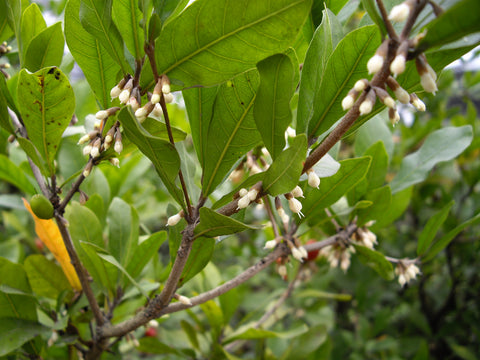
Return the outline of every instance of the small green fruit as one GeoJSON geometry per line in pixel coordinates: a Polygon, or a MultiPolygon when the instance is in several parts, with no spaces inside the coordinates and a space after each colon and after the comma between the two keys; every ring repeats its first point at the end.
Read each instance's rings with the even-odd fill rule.
{"type": "Polygon", "coordinates": [[[30,205],[33,212],[38,218],[46,220],[46,219],[50,219],[52,218],[54,214],[54,210],[53,206],[49,200],[43,195],[39,194],[33,195],[30,201],[30,205]]]}

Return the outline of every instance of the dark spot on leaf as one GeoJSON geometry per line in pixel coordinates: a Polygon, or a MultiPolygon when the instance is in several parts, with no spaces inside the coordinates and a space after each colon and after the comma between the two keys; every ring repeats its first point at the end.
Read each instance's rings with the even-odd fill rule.
{"type": "Polygon", "coordinates": [[[36,100],[32,103],[37,104],[38,104],[40,112],[42,112],[43,108],[41,102],[38,100],[36,100]]]}
{"type": "Polygon", "coordinates": [[[61,122],[56,123],[60,126],[62,125],[61,122]]]}
{"type": "Polygon", "coordinates": [[[48,72],[48,74],[53,74],[55,69],[55,68],[52,67],[48,72]]]}
{"type": "Polygon", "coordinates": [[[244,102],[242,100],[241,105],[244,105],[244,102]]]}
{"type": "Polygon", "coordinates": [[[60,73],[58,70],[55,74],[55,76],[56,80],[60,80],[60,73]]]}

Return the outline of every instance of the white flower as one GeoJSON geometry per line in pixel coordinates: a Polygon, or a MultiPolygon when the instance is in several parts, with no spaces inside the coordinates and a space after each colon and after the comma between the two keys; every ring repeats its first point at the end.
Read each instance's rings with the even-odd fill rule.
{"type": "Polygon", "coordinates": [[[137,111],[140,107],[140,105],[136,97],[135,96],[131,96],[128,102],[127,101],[127,105],[131,106],[131,107],[133,111],[137,111]]]}
{"type": "Polygon", "coordinates": [[[377,72],[381,70],[382,66],[383,66],[384,60],[383,56],[376,54],[371,58],[370,58],[367,64],[368,73],[371,74],[377,73],[377,72]]]}
{"type": "Polygon", "coordinates": [[[389,118],[392,125],[393,126],[394,126],[399,122],[400,118],[400,116],[397,110],[395,109],[389,109],[389,118]]]}
{"type": "Polygon", "coordinates": [[[247,207],[250,203],[251,202],[249,198],[248,193],[244,196],[239,199],[237,205],[237,209],[242,209],[247,207]]]}
{"type": "Polygon", "coordinates": [[[354,90],[355,90],[360,93],[362,91],[367,87],[368,83],[369,82],[365,79],[361,79],[356,82],[354,86],[354,90]]]}
{"type": "Polygon", "coordinates": [[[275,240],[269,240],[271,241],[267,241],[264,246],[264,249],[272,249],[277,245],[277,241],[275,240]]]}
{"type": "Polygon", "coordinates": [[[344,111],[348,110],[354,106],[355,101],[354,97],[350,94],[348,94],[342,101],[342,107],[344,111]]]}
{"type": "Polygon", "coordinates": [[[239,191],[239,196],[242,197],[243,197],[248,194],[248,190],[244,188],[241,188],[239,191]]]}
{"type": "Polygon", "coordinates": [[[291,191],[291,193],[292,195],[297,198],[299,197],[304,198],[303,191],[298,185],[291,191]]]}
{"type": "Polygon", "coordinates": [[[114,151],[118,153],[121,153],[123,149],[123,145],[121,141],[116,141],[114,147],[114,151]]]}
{"type": "Polygon", "coordinates": [[[174,101],[174,97],[172,93],[166,93],[168,94],[164,94],[164,98],[166,103],[172,103],[174,101]]]}
{"type": "Polygon", "coordinates": [[[364,115],[368,114],[372,111],[373,107],[373,102],[369,99],[365,99],[361,104],[359,108],[360,114],[360,115],[364,115]]]}
{"type": "Polygon", "coordinates": [[[304,247],[303,246],[299,246],[301,247],[298,247],[298,249],[300,252],[302,256],[302,258],[306,258],[304,259],[308,258],[308,253],[304,247]]]}
{"type": "Polygon", "coordinates": [[[179,302],[183,304],[188,306],[192,306],[193,305],[190,299],[187,297],[180,295],[179,295],[177,299],[178,299],[179,302]]]}
{"type": "Polygon", "coordinates": [[[83,150],[83,155],[86,156],[90,154],[92,150],[92,146],[90,145],[88,145],[84,147],[83,150]]]}
{"type": "Polygon", "coordinates": [[[391,108],[395,108],[396,104],[394,99],[392,97],[388,96],[383,99],[383,102],[387,107],[391,108]]]}
{"type": "Polygon", "coordinates": [[[278,209],[277,210],[278,214],[281,219],[283,223],[288,223],[290,219],[288,215],[286,214],[285,210],[281,207],[278,209]]]}
{"type": "Polygon", "coordinates": [[[135,117],[138,119],[142,118],[144,119],[148,114],[148,112],[146,108],[145,107],[141,107],[135,111],[135,117]]]}
{"type": "Polygon", "coordinates": [[[82,174],[83,174],[83,175],[85,178],[88,177],[91,171],[91,169],[85,169],[82,174]]]}
{"type": "Polygon", "coordinates": [[[250,202],[255,201],[257,196],[259,192],[258,189],[252,188],[254,189],[249,190],[247,194],[248,198],[250,202]]]}
{"type": "Polygon", "coordinates": [[[109,161],[112,165],[118,168],[120,167],[120,163],[118,158],[110,158],[109,161]]]}
{"type": "Polygon", "coordinates": [[[160,94],[158,94],[154,93],[153,95],[152,93],[151,100],[150,98],[151,103],[155,104],[159,103],[161,96],[160,98],[160,94]]]}
{"type": "Polygon", "coordinates": [[[117,98],[120,94],[122,91],[122,89],[117,85],[111,89],[110,95],[112,99],[117,98]]]}
{"type": "Polygon", "coordinates": [[[175,226],[182,218],[181,214],[179,213],[178,213],[174,215],[169,217],[167,221],[167,225],[170,226],[175,226]]]}
{"type": "Polygon", "coordinates": [[[435,81],[433,77],[430,72],[426,72],[421,75],[420,80],[421,84],[425,91],[435,94],[435,93],[438,89],[435,81]]]}
{"type": "Polygon", "coordinates": [[[125,90],[122,90],[119,96],[119,99],[120,103],[125,104],[126,104],[130,97],[131,91],[127,89],[123,89],[125,90]]]}
{"type": "Polygon", "coordinates": [[[91,138],[89,134],[85,134],[87,135],[83,135],[79,140],[77,144],[77,145],[81,145],[91,140],[91,138]]]}
{"type": "Polygon", "coordinates": [[[390,69],[393,74],[397,75],[403,73],[405,70],[406,63],[406,59],[404,55],[400,54],[401,55],[397,55],[390,65],[390,69]]]}
{"type": "Polygon", "coordinates": [[[277,270],[278,274],[283,278],[286,278],[287,276],[287,269],[285,265],[280,265],[277,270]]]}
{"type": "Polygon", "coordinates": [[[154,328],[158,328],[159,326],[159,324],[157,320],[153,319],[148,322],[148,326],[154,328]]]}
{"type": "Polygon", "coordinates": [[[301,262],[303,261],[303,255],[301,251],[297,248],[296,247],[292,247],[291,249],[292,255],[294,258],[301,262]]]}
{"type": "Polygon", "coordinates": [[[152,112],[152,115],[156,117],[161,117],[163,115],[163,111],[161,105],[158,103],[156,103],[152,112]]]}
{"type": "Polygon", "coordinates": [[[93,147],[92,148],[90,152],[90,156],[93,158],[95,158],[99,156],[100,154],[99,147],[95,146],[93,147]]]}
{"type": "Polygon", "coordinates": [[[394,6],[391,11],[388,18],[392,21],[397,22],[401,22],[405,21],[408,17],[410,12],[410,8],[407,4],[403,3],[402,4],[394,6]]]}
{"type": "Polygon", "coordinates": [[[169,94],[171,91],[170,85],[168,84],[164,84],[162,87],[162,93],[165,94],[169,94]]]}
{"type": "Polygon", "coordinates": [[[404,104],[408,104],[410,101],[410,96],[409,94],[406,90],[399,86],[394,92],[395,96],[398,100],[399,101],[404,104]]]}
{"type": "Polygon", "coordinates": [[[295,129],[294,129],[289,126],[286,131],[287,138],[288,137],[294,137],[296,136],[296,132],[295,129]]]}
{"type": "Polygon", "coordinates": [[[313,169],[309,169],[307,172],[309,186],[313,187],[318,189],[320,184],[320,179],[313,169]]]}
{"type": "Polygon", "coordinates": [[[97,112],[95,116],[96,118],[97,119],[102,120],[108,117],[109,115],[108,111],[105,110],[101,110],[97,112]]]}
{"type": "Polygon", "coordinates": [[[407,282],[405,275],[403,273],[398,276],[398,280],[399,284],[403,287],[407,282]]]}
{"type": "Polygon", "coordinates": [[[426,107],[424,102],[417,97],[416,97],[411,101],[413,106],[419,111],[426,111],[426,107]]]}
{"type": "Polygon", "coordinates": [[[296,199],[292,197],[292,198],[288,200],[290,210],[294,213],[299,214],[299,217],[302,217],[303,215],[301,211],[302,207],[302,203],[296,199]]]}

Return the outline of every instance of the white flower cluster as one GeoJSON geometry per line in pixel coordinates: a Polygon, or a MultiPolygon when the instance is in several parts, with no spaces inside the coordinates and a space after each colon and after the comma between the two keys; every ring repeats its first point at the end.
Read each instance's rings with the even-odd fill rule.
{"type": "Polygon", "coordinates": [[[259,191],[258,187],[253,187],[249,190],[243,188],[239,190],[238,194],[239,198],[237,204],[237,210],[239,210],[247,207],[251,202],[255,201],[259,192],[259,191]]]}
{"type": "Polygon", "coordinates": [[[345,272],[347,271],[350,265],[351,261],[351,254],[355,253],[354,247],[350,246],[346,246],[342,244],[335,244],[324,247],[320,252],[320,255],[326,257],[330,265],[330,267],[334,268],[339,266],[345,272]]]}
{"type": "Polygon", "coordinates": [[[359,227],[352,235],[351,240],[356,244],[358,244],[366,247],[371,249],[375,248],[373,247],[378,244],[376,235],[366,227],[361,228],[359,227]]]}
{"type": "Polygon", "coordinates": [[[412,280],[416,279],[417,275],[421,273],[419,268],[416,266],[414,262],[408,261],[400,261],[397,265],[395,269],[395,273],[398,277],[398,281],[399,283],[402,287],[406,284],[407,284],[412,280]]]}

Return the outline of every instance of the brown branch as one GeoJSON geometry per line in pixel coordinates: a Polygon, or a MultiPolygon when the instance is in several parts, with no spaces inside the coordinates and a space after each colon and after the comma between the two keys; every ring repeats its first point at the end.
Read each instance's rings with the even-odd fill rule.
{"type": "Polygon", "coordinates": [[[279,238],[280,237],[280,233],[273,213],[271,205],[267,196],[266,195],[263,199],[264,205],[272,225],[273,230],[275,238],[279,238]]]}
{"type": "Polygon", "coordinates": [[[402,41],[408,39],[410,35],[412,29],[420,13],[424,8],[428,2],[428,0],[417,0],[415,5],[414,5],[412,10],[409,15],[403,28],[400,37],[400,41],[402,41]]]}
{"type": "Polygon", "coordinates": [[[76,192],[79,190],[80,186],[86,178],[85,177],[82,172],[63,199],[59,206],[56,209],[58,213],[63,215],[64,212],[66,207],[76,192]]]}
{"type": "Polygon", "coordinates": [[[388,15],[382,0],[376,0],[377,5],[378,7],[387,31],[389,38],[398,41],[398,36],[392,24],[388,18],[388,15]]]}
{"type": "Polygon", "coordinates": [[[72,264],[79,278],[83,290],[91,308],[95,318],[97,326],[101,326],[105,324],[105,319],[103,314],[100,309],[89,283],[86,272],[82,265],[74,247],[70,234],[66,226],[66,221],[60,214],[55,214],[55,219],[72,264]]]}

